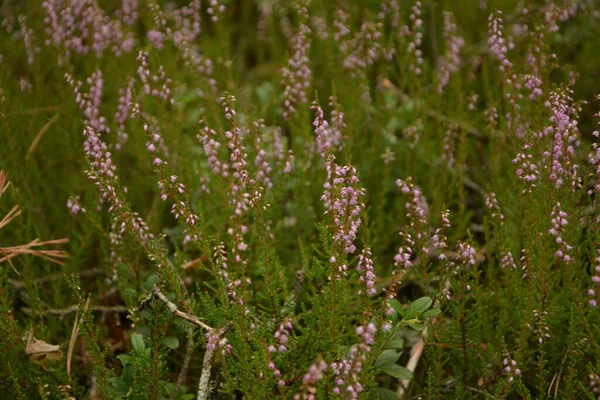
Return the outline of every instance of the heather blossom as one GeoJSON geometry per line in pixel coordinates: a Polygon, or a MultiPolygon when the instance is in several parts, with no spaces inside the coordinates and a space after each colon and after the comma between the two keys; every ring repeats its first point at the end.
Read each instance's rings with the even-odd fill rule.
{"type": "Polygon", "coordinates": [[[447,49],[445,54],[440,59],[438,63],[439,76],[437,89],[438,93],[442,93],[444,89],[449,83],[451,75],[458,71],[460,64],[460,52],[465,43],[464,39],[460,36],[455,35],[457,29],[452,12],[444,12],[444,41],[445,39],[447,49]]]}
{"type": "Polygon", "coordinates": [[[341,167],[336,164],[334,155],[330,157],[326,165],[327,173],[327,181],[324,185],[324,193],[321,198],[325,205],[326,209],[325,213],[329,213],[332,215],[334,227],[334,243],[338,246],[342,248],[345,253],[349,254],[353,253],[357,249],[353,242],[356,238],[358,229],[361,224],[360,212],[366,207],[361,201],[366,191],[360,186],[360,182],[356,174],[356,169],[349,165],[341,167]]]}
{"type": "Polygon", "coordinates": [[[573,247],[564,242],[562,235],[564,234],[565,229],[564,227],[568,224],[567,215],[568,214],[561,210],[561,205],[558,201],[552,211],[551,216],[552,228],[548,231],[551,235],[555,237],[555,242],[559,245],[559,249],[555,252],[555,256],[560,259],[562,259],[566,262],[570,262],[573,260],[569,254],[573,247]]]}
{"type": "Polygon", "coordinates": [[[377,290],[375,288],[375,281],[374,264],[372,258],[372,254],[369,247],[365,247],[362,251],[358,259],[358,263],[356,269],[360,275],[359,281],[365,286],[365,289],[361,289],[358,293],[359,295],[364,293],[368,296],[372,296],[376,294],[377,290]]]}
{"type": "Polygon", "coordinates": [[[588,304],[593,307],[597,307],[598,303],[598,295],[600,292],[600,248],[597,252],[597,256],[594,261],[595,261],[594,274],[591,279],[593,287],[589,289],[587,293],[590,298],[588,301],[588,304]]]}
{"type": "Polygon", "coordinates": [[[509,357],[506,357],[503,361],[503,371],[508,377],[508,381],[511,382],[516,378],[521,375],[521,371],[518,367],[517,369],[517,364],[514,360],[509,357]]]}
{"type": "Polygon", "coordinates": [[[359,375],[363,368],[363,363],[366,359],[367,354],[371,352],[371,346],[375,341],[374,336],[377,330],[373,323],[370,323],[365,326],[358,326],[355,333],[360,337],[360,343],[350,349],[348,357],[339,361],[331,363],[330,367],[334,373],[336,386],[333,390],[334,393],[345,398],[352,399],[358,399],[360,393],[364,391],[364,387],[359,380],[359,375]]]}
{"type": "Polygon", "coordinates": [[[294,400],[316,400],[316,389],[315,385],[323,379],[323,375],[327,368],[327,364],[324,360],[320,360],[310,366],[307,373],[303,377],[302,393],[299,393],[294,396],[294,400]]]}
{"type": "MultiPolygon", "coordinates": [[[[304,22],[300,24],[299,30],[292,40],[293,56],[288,61],[287,66],[281,69],[282,80],[285,86],[284,97],[284,109],[283,118],[288,118],[296,112],[296,106],[307,103],[307,92],[310,87],[310,80],[312,73],[309,64],[308,52],[310,47],[309,38],[311,31],[309,27],[304,22]]],[[[305,7],[301,7],[298,12],[300,18],[304,21],[308,19],[308,11],[305,7]]]]}

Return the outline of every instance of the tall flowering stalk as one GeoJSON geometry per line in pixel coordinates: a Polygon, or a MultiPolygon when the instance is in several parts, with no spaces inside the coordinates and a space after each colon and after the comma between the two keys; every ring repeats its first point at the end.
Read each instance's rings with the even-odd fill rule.
{"type": "MultiPolygon", "coordinates": [[[[324,185],[324,192],[321,198],[325,205],[326,209],[325,213],[329,213],[333,220],[333,232],[334,245],[348,254],[354,253],[357,249],[353,242],[356,238],[357,232],[361,224],[360,212],[366,207],[362,201],[365,191],[360,185],[360,181],[356,175],[356,169],[351,166],[338,166],[335,162],[335,157],[331,156],[326,164],[327,174],[327,181],[324,185]]],[[[343,267],[345,272],[346,266],[343,267]]]]}
{"type": "Polygon", "coordinates": [[[338,361],[331,363],[330,367],[333,372],[336,386],[333,390],[334,394],[346,399],[358,399],[360,394],[365,390],[359,378],[364,366],[363,364],[366,360],[368,355],[371,351],[371,346],[375,341],[374,335],[378,331],[373,323],[369,323],[365,326],[360,326],[356,328],[356,333],[360,338],[359,344],[351,348],[347,357],[338,361]]]}
{"type": "Polygon", "coordinates": [[[292,44],[293,56],[287,61],[287,66],[281,69],[282,80],[285,86],[284,97],[284,109],[283,117],[287,119],[296,112],[298,105],[307,104],[307,93],[311,84],[311,78],[312,72],[309,63],[309,58],[308,54],[310,46],[309,37],[311,30],[308,25],[308,9],[304,6],[297,11],[301,21],[298,31],[292,40],[292,44]]]}
{"type": "Polygon", "coordinates": [[[438,93],[442,93],[444,89],[449,83],[451,75],[458,71],[461,62],[460,55],[460,50],[464,47],[465,43],[464,39],[456,34],[457,27],[454,21],[454,15],[450,12],[444,12],[444,27],[443,34],[447,49],[444,55],[440,59],[438,63],[438,73],[439,75],[437,89],[438,93]]]}

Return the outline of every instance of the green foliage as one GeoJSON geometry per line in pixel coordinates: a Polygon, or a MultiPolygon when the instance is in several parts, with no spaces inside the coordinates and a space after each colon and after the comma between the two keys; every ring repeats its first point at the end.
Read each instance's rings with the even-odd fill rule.
{"type": "Polygon", "coordinates": [[[0,169],[0,212],[0,391],[5,399],[186,399],[355,398],[430,398],[595,398],[600,387],[600,258],[600,157],[596,117],[600,107],[598,3],[589,0],[454,2],[221,0],[217,2],[55,1],[7,1],[0,8],[0,169]],[[30,348],[23,335],[32,327],[37,345],[60,346],[60,360],[30,348]]]}

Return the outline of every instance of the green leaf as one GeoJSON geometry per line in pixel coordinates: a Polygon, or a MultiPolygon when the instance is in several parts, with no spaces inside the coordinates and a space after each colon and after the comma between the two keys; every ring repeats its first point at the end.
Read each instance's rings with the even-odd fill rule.
{"type": "Polygon", "coordinates": [[[402,304],[397,300],[395,299],[389,299],[388,301],[389,305],[399,314],[404,316],[404,312],[402,304]]]}
{"type": "Polygon", "coordinates": [[[375,367],[380,368],[387,365],[394,364],[396,363],[399,358],[401,354],[395,350],[389,349],[391,350],[384,350],[375,361],[375,367]]]}
{"type": "Polygon", "coordinates": [[[409,305],[404,312],[404,319],[411,319],[415,318],[428,309],[431,305],[433,301],[430,297],[423,297],[416,300],[409,305]]]}
{"type": "Polygon", "coordinates": [[[144,353],[145,348],[145,344],[143,339],[141,335],[137,334],[133,334],[131,337],[132,346],[135,352],[141,355],[145,354],[144,353]]]}
{"type": "Polygon", "coordinates": [[[129,364],[131,364],[132,358],[130,355],[126,354],[121,354],[116,356],[121,362],[123,366],[125,366],[129,364]]]}
{"type": "Polygon", "coordinates": [[[410,322],[406,322],[408,326],[418,331],[420,331],[424,328],[424,324],[420,322],[414,321],[416,320],[411,320],[410,322]]]}
{"type": "Polygon", "coordinates": [[[398,339],[396,340],[391,340],[387,343],[385,347],[388,349],[403,349],[404,347],[404,340],[402,339],[398,339]]]}
{"type": "Polygon", "coordinates": [[[383,400],[396,400],[397,398],[396,392],[395,392],[391,390],[378,387],[375,388],[375,389],[377,393],[378,399],[383,400]]]}
{"type": "Polygon", "coordinates": [[[430,309],[421,314],[420,317],[421,319],[424,318],[439,314],[442,311],[439,309],[430,309]]]}
{"type": "Polygon", "coordinates": [[[411,371],[406,368],[396,364],[391,364],[380,368],[383,372],[398,379],[411,379],[413,375],[411,371]]]}
{"type": "Polygon", "coordinates": [[[162,338],[161,343],[170,348],[174,350],[178,348],[180,343],[178,338],[173,336],[167,336],[162,338]]]}

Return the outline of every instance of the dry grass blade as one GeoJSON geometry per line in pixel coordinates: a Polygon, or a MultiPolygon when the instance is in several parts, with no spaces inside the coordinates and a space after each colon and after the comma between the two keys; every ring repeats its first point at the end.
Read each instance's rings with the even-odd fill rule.
{"type": "Polygon", "coordinates": [[[25,160],[28,161],[31,157],[32,154],[45,134],[56,121],[57,121],[59,114],[55,114],[41,129],[34,139],[29,148],[26,155],[25,160]]]}
{"type": "Polygon", "coordinates": [[[15,205],[4,217],[0,222],[0,229],[1,229],[7,225],[15,218],[22,214],[22,209],[21,211],[19,205],[15,205]]]}
{"type": "MultiPolygon", "coordinates": [[[[71,375],[71,362],[74,349],[75,345],[75,341],[78,335],[79,331],[79,311],[78,309],[74,324],[68,350],[66,362],[67,371],[69,378],[71,375]]],[[[90,297],[88,297],[85,304],[83,312],[85,313],[89,306],[90,301],[90,297]]]]}
{"type": "Polygon", "coordinates": [[[58,244],[64,244],[69,242],[69,238],[61,238],[63,239],[58,239],[46,241],[40,241],[39,239],[35,239],[27,244],[0,248],[0,250],[5,256],[0,259],[0,263],[22,254],[28,254],[48,260],[59,265],[64,265],[64,262],[59,259],[64,259],[69,257],[65,251],[53,249],[36,249],[35,247],[58,244]]]}

